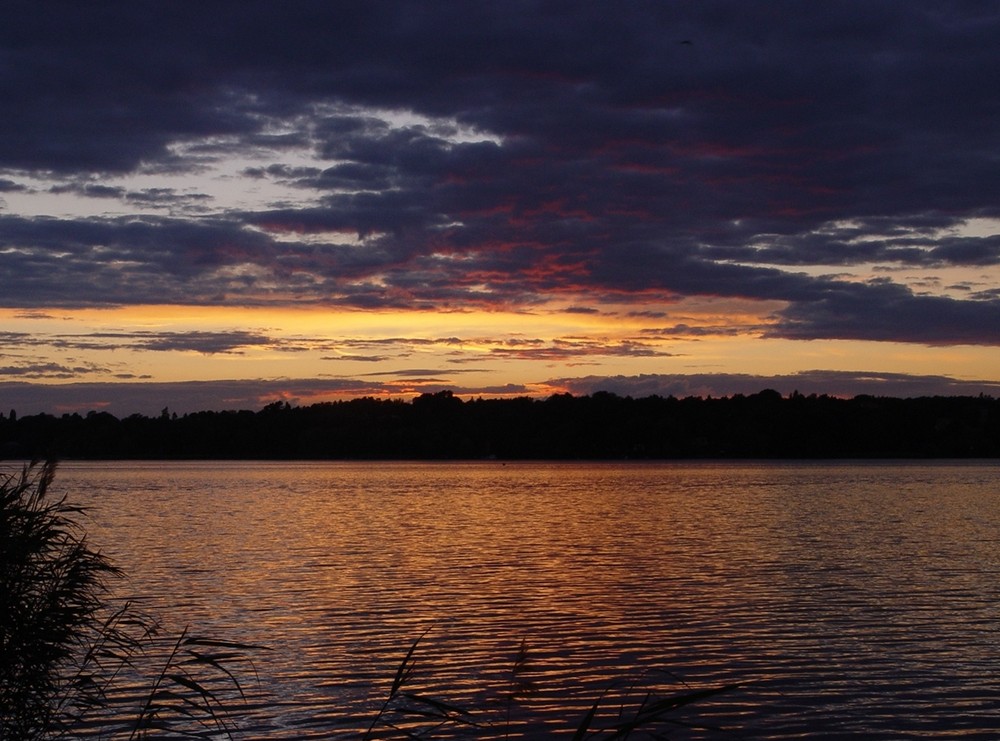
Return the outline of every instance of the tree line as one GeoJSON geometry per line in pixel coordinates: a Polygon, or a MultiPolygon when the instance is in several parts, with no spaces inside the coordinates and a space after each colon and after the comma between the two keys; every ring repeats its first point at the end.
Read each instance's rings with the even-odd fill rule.
{"type": "Polygon", "coordinates": [[[159,416],[132,415],[120,419],[106,412],[18,416],[15,410],[0,416],[0,458],[125,459],[682,459],[701,458],[1000,458],[1000,401],[989,396],[898,398],[861,395],[850,399],[765,390],[755,394],[717,398],[623,397],[605,391],[583,396],[560,394],[544,399],[523,398],[462,400],[449,391],[421,395],[410,401],[365,398],[300,406],[275,401],[257,411],[204,411],[177,416],[165,408],[159,416]]]}

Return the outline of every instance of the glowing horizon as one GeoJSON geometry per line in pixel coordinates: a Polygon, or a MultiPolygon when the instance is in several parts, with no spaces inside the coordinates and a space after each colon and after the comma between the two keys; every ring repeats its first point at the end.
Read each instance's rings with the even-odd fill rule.
{"type": "MultiPolygon", "coordinates": [[[[673,305],[669,314],[583,313],[569,311],[473,312],[332,311],[320,308],[133,306],[123,309],[87,309],[68,312],[0,311],[9,344],[29,344],[36,363],[33,373],[27,367],[20,377],[40,386],[119,383],[133,386],[258,380],[263,386],[255,407],[280,399],[302,404],[365,396],[404,398],[448,388],[463,396],[537,396],[580,391],[572,377],[714,375],[720,378],[748,376],[777,381],[804,371],[857,372],[859,380],[872,380],[884,374],[919,377],[943,374],[959,383],[989,381],[993,349],[979,346],[926,347],[903,343],[878,343],[879,368],[866,366],[873,342],[767,339],[746,329],[765,318],[725,302],[724,311],[701,299],[673,305]]],[[[59,412],[114,408],[124,413],[113,400],[90,395],[75,403],[62,402],[49,411],[59,412]]],[[[728,395],[724,384],[707,392],[728,395]]],[[[806,392],[826,392],[815,384],[806,392]]],[[[184,411],[199,410],[174,401],[184,411]]]]}

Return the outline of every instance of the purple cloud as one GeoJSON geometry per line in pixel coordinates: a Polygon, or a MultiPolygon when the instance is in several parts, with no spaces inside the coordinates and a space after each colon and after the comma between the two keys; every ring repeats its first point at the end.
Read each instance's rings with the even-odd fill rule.
{"type": "Polygon", "coordinates": [[[305,1],[287,6],[252,0],[195,7],[164,2],[45,5],[15,0],[0,33],[8,70],[0,82],[0,191],[28,197],[27,178],[54,181],[47,192],[146,209],[171,209],[170,215],[43,217],[5,211],[0,218],[0,304],[24,308],[152,302],[198,304],[310,302],[361,308],[494,308],[564,298],[580,313],[611,301],[643,304],[692,294],[784,302],[773,336],[998,345],[1000,301],[992,287],[930,296],[901,281],[865,283],[831,274],[870,264],[919,270],[1000,265],[1000,236],[959,233],[970,220],[1000,219],[998,97],[983,92],[983,81],[1000,77],[1000,10],[989,4],[911,0],[809,6],[785,0],[763,4],[634,2],[610,11],[604,3],[329,3],[305,1]],[[109,177],[199,172],[214,164],[253,153],[256,160],[230,177],[259,185],[281,185],[303,196],[240,209],[217,206],[208,194],[123,186],[109,177]]]}

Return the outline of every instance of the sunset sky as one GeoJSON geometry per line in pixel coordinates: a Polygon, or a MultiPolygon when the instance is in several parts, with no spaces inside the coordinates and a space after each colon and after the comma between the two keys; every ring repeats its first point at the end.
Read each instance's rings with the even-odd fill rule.
{"type": "Polygon", "coordinates": [[[24,413],[105,410],[117,414],[257,408],[277,399],[297,404],[358,396],[401,397],[448,388],[464,398],[614,391],[622,395],[728,395],[774,388],[785,394],[1000,394],[1000,3],[937,0],[562,2],[6,2],[0,36],[0,410],[24,413]]]}

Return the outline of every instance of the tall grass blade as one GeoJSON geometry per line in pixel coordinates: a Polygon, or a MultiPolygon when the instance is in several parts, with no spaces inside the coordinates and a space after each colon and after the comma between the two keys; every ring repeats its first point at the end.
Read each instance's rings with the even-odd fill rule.
{"type": "Polygon", "coordinates": [[[593,721],[599,706],[607,691],[605,690],[598,697],[588,711],[581,720],[577,728],[573,738],[574,741],[583,741],[586,737],[588,731],[593,721]]]}
{"type": "Polygon", "coordinates": [[[399,690],[412,674],[413,668],[412,657],[418,645],[430,629],[424,631],[412,644],[397,670],[390,692],[390,698],[394,697],[399,690]]]}
{"type": "Polygon", "coordinates": [[[412,675],[413,667],[413,655],[420,642],[431,629],[427,628],[412,644],[398,667],[388,695],[363,737],[365,740],[370,739],[375,729],[382,721],[401,688],[412,675]]]}

